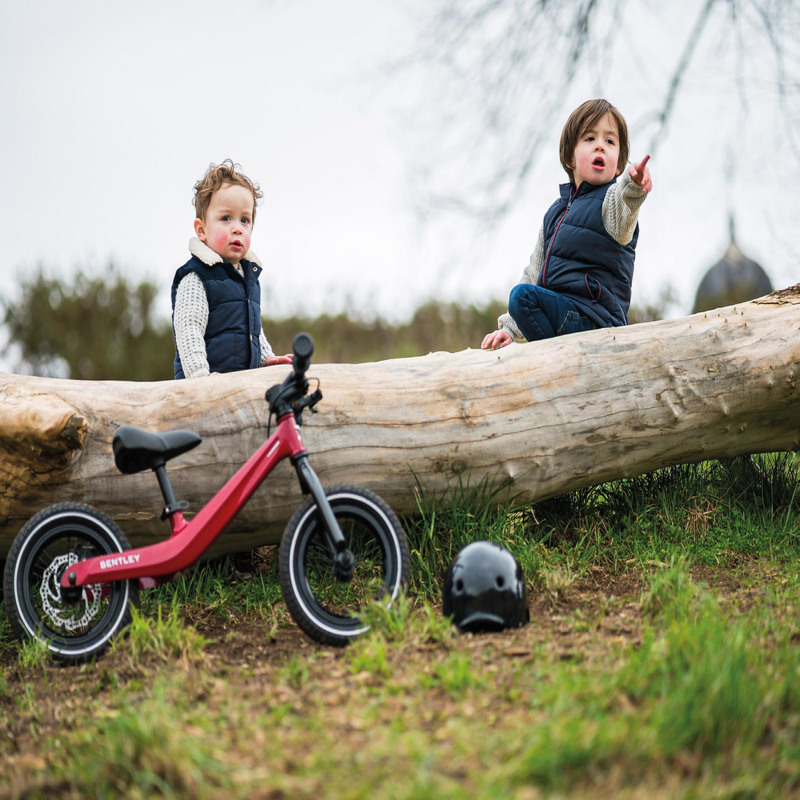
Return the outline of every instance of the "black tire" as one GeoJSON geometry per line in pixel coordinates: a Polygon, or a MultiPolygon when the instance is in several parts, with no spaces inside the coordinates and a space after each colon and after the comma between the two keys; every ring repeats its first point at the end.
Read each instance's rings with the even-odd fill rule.
{"type": "Polygon", "coordinates": [[[280,546],[279,578],[287,608],[299,627],[315,641],[327,645],[344,646],[353,638],[366,632],[369,626],[359,617],[364,606],[374,600],[382,600],[389,606],[407,586],[409,578],[409,555],[406,537],[396,516],[386,503],[370,491],[355,486],[337,485],[326,489],[326,495],[356,561],[354,577],[349,583],[339,582],[332,574],[331,559],[324,540],[324,526],[315,501],[310,496],[297,510],[287,524],[280,546]]]}
{"type": "Polygon", "coordinates": [[[130,604],[138,602],[138,581],[120,581],[96,585],[97,591],[85,586],[78,604],[67,604],[61,598],[60,577],[67,564],[99,555],[118,553],[131,548],[127,539],[115,523],[102,513],[86,505],[66,503],[52,506],[38,513],[20,531],[13,542],[4,570],[5,609],[11,628],[20,639],[32,637],[42,642],[59,662],[75,663],[90,660],[104,651],[112,639],[130,623],[130,604]]]}

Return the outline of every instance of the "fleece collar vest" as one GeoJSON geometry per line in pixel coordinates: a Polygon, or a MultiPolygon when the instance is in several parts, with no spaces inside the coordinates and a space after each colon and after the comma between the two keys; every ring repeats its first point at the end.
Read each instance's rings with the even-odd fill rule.
{"type": "MultiPolygon", "coordinates": [[[[257,257],[251,251],[240,261],[241,273],[230,263],[225,261],[197,238],[193,238],[188,246],[193,257],[175,273],[171,292],[173,313],[178,285],[188,272],[194,272],[202,281],[208,301],[208,321],[204,336],[210,371],[224,373],[259,367],[261,360],[260,341],[261,323],[259,278],[262,268],[257,257]]],[[[185,378],[176,347],[175,360],[175,378],[185,378]]]]}
{"type": "Polygon", "coordinates": [[[544,220],[544,264],[538,280],[539,285],[566,296],[575,303],[582,312],[601,327],[626,325],[630,303],[636,244],[639,230],[637,225],[633,238],[628,245],[621,245],[606,231],[602,217],[603,200],[613,182],[597,187],[583,181],[577,192],[572,184],[561,184],[559,198],[546,213],[544,220]]]}

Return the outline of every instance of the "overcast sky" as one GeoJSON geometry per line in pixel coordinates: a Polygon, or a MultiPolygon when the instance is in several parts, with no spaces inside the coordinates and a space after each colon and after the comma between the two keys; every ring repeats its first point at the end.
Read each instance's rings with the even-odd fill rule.
{"type": "MultiPolygon", "coordinates": [[[[111,260],[134,277],[154,279],[162,289],[159,310],[169,314],[169,288],[175,269],[185,262],[193,218],[192,186],[209,164],[231,156],[264,190],[251,246],[265,264],[263,311],[269,316],[300,309],[313,314],[350,307],[398,319],[430,296],[474,302],[505,297],[527,261],[545,211],[563,180],[554,130],[551,156],[543,158],[522,204],[497,231],[491,247],[471,248],[475,224],[419,227],[412,210],[408,174],[415,96],[427,77],[413,72],[405,80],[385,76],[385,62],[410,52],[416,28],[414,13],[425,1],[357,0],[243,0],[235,5],[205,0],[141,0],[131,3],[2,0],[0,34],[0,151],[3,155],[0,219],[2,293],[11,297],[20,276],[42,263],[50,272],[68,276],[78,267],[97,271],[111,260]]],[[[727,209],[735,209],[741,249],[766,267],[776,286],[796,282],[796,254],[786,250],[797,208],[778,201],[782,186],[796,186],[797,168],[787,173],[783,154],[760,145],[757,108],[741,137],[715,142],[714,122],[730,103],[732,91],[713,76],[689,83],[666,143],[650,163],[656,189],[643,207],[633,302],[652,300],[667,281],[679,291],[680,313],[688,313],[700,277],[727,247],[727,209]],[[727,158],[743,168],[729,193],[719,167],[727,158]]],[[[631,119],[643,90],[629,70],[619,69],[605,93],[631,119]]],[[[628,25],[652,25],[638,33],[659,46],[665,70],[674,59],[674,43],[651,15],[628,25]]],[[[633,131],[632,158],[645,154],[633,131]]],[[[575,105],[586,97],[589,87],[576,87],[575,105]]]]}

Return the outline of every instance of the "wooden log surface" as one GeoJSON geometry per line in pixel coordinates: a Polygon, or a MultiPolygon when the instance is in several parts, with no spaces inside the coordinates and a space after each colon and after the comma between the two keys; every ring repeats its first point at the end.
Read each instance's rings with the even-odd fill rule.
{"type": "MultiPolygon", "coordinates": [[[[753,453],[798,449],[799,438],[800,284],[755,301],[684,318],[594,331],[487,352],[476,349],[358,365],[312,363],[309,376],[319,378],[324,396],[317,415],[306,413],[303,435],[312,463],[325,484],[358,483],[382,495],[399,514],[416,510],[416,481],[432,496],[444,492],[458,476],[476,482],[486,477],[508,486],[519,502],[531,501],[674,464],[753,453]]],[[[0,559],[4,558],[17,531],[37,510],[57,501],[86,502],[106,512],[123,528],[134,546],[154,542],[170,533],[160,514],[163,503],[153,473],[123,476],[114,467],[110,444],[116,428],[126,423],[155,431],[189,428],[204,437],[201,446],[169,463],[169,473],[177,496],[197,511],[265,439],[269,417],[263,392],[288,374],[284,366],[191,380],[145,383],[62,380],[0,373],[0,559]]],[[[286,520],[302,498],[292,467],[284,461],[266,481],[214,547],[216,553],[278,542],[286,520]]]]}

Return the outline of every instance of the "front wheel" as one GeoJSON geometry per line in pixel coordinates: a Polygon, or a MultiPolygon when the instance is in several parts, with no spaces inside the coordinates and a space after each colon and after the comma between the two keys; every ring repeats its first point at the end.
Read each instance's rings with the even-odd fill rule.
{"type": "Polygon", "coordinates": [[[372,492],[356,486],[340,485],[325,489],[326,496],[355,560],[355,570],[351,581],[342,582],[333,575],[332,556],[327,546],[322,516],[313,497],[309,497],[297,510],[287,524],[280,546],[280,582],[287,608],[301,629],[313,639],[323,644],[342,646],[368,630],[368,625],[360,618],[364,607],[375,600],[390,604],[409,583],[409,554],[405,535],[396,516],[386,503],[372,492]]]}
{"type": "Polygon", "coordinates": [[[95,556],[115,554],[131,548],[128,541],[117,525],[104,514],[83,504],[66,503],[52,506],[38,513],[19,532],[13,543],[6,562],[4,574],[5,609],[11,628],[19,638],[34,638],[43,643],[59,661],[80,663],[100,654],[108,645],[112,638],[130,623],[130,604],[137,602],[138,592],[134,581],[121,581],[83,586],[76,598],[68,600],[63,597],[60,582],[64,571],[72,564],[95,556]]]}

